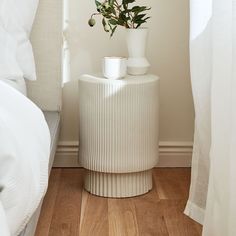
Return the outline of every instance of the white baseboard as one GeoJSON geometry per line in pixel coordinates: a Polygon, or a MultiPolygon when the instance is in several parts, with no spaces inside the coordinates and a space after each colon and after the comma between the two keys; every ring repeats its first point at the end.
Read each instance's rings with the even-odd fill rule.
{"type": "MultiPolygon", "coordinates": [[[[159,145],[159,162],[157,166],[158,167],[190,167],[191,165],[192,153],[192,149],[193,145],[192,142],[160,142],[159,145]]],[[[74,141],[68,141],[64,142],[59,142],[59,143],[56,154],[54,163],[53,167],[81,167],[78,163],[78,150],[79,146],[78,142],[74,141]]]]}

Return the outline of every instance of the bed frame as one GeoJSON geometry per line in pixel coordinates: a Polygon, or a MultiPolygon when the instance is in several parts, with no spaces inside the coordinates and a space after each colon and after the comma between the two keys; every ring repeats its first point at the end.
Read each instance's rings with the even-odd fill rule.
{"type": "MultiPolygon", "coordinates": [[[[27,87],[28,97],[42,109],[49,127],[51,136],[51,151],[49,169],[49,173],[50,173],[54,158],[59,137],[60,123],[61,100],[62,94],[62,54],[62,6],[63,0],[40,0],[35,20],[32,31],[31,38],[36,63],[37,81],[27,82],[27,87]]],[[[43,200],[24,230],[19,236],[34,236],[37,225],[43,200]]]]}

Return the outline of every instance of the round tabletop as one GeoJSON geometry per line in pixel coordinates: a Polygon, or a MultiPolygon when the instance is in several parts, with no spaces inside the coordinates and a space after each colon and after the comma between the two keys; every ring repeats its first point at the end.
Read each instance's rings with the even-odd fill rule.
{"type": "Polygon", "coordinates": [[[154,82],[160,79],[159,78],[159,77],[155,75],[151,74],[141,75],[136,76],[132,75],[128,75],[121,79],[114,80],[105,78],[103,75],[98,73],[99,74],[94,74],[88,75],[90,74],[85,74],[80,77],[80,80],[91,83],[102,83],[107,84],[105,83],[112,84],[122,85],[129,84],[140,84],[154,82]]]}

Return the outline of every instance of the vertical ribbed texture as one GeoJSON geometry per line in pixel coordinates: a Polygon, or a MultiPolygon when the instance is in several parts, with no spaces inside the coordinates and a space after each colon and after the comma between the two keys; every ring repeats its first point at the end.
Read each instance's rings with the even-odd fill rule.
{"type": "MultiPolygon", "coordinates": [[[[108,80],[86,75],[79,80],[79,105],[80,115],[79,119],[80,125],[80,135],[79,139],[80,143],[79,154],[80,162],[84,168],[93,171],[107,173],[125,173],[140,172],[152,169],[157,164],[158,160],[158,95],[159,81],[158,77],[150,75],[142,76],[129,76],[123,80],[108,80]]],[[[92,181],[98,174],[88,178],[95,184],[96,180],[92,181]]]]}
{"type": "Polygon", "coordinates": [[[100,172],[86,171],[85,180],[85,184],[84,186],[87,191],[95,195],[106,197],[120,198],[138,196],[146,193],[152,189],[152,170],[147,171],[134,173],[120,174],[104,173],[100,172]]]}

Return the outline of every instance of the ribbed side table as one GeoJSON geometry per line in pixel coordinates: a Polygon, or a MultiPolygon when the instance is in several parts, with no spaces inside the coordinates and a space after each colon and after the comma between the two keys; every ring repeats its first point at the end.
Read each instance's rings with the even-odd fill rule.
{"type": "Polygon", "coordinates": [[[140,195],[149,191],[152,187],[152,168],[158,163],[158,127],[159,119],[158,115],[159,85],[159,78],[153,75],[137,76],[128,76],[121,80],[109,80],[102,77],[89,75],[83,75],[79,80],[79,160],[82,166],[86,169],[85,182],[85,189],[89,192],[96,195],[107,197],[128,197],[140,195]]]}

